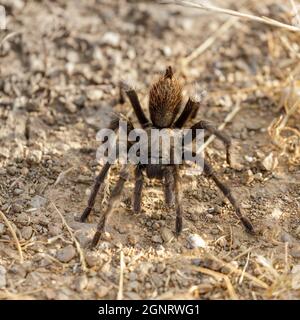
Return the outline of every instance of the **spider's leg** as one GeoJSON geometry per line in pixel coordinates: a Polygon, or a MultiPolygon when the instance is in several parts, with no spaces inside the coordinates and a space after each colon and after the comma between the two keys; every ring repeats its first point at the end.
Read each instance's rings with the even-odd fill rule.
{"type": "Polygon", "coordinates": [[[142,127],[143,127],[147,126],[150,122],[149,120],[142,109],[138,96],[136,92],[133,87],[131,87],[128,83],[122,82],[120,84],[121,90],[122,88],[125,92],[130,101],[132,106],[139,121],[142,127]]]}
{"type": "Polygon", "coordinates": [[[141,203],[142,191],[144,182],[144,178],[141,166],[138,165],[135,170],[135,181],[134,192],[133,205],[133,209],[134,213],[139,213],[141,209],[141,203]]]}
{"type": "Polygon", "coordinates": [[[228,199],[234,208],[236,212],[236,214],[243,224],[245,228],[249,233],[254,234],[255,234],[254,228],[252,224],[248,218],[243,216],[241,212],[241,210],[237,201],[233,195],[229,187],[224,184],[224,183],[220,181],[214,172],[211,166],[208,162],[203,159],[204,167],[203,169],[205,174],[215,182],[215,183],[222,192],[227,199],[228,199]]]}
{"type": "Polygon", "coordinates": [[[173,205],[175,201],[174,195],[175,185],[175,179],[172,167],[167,167],[164,171],[164,190],[166,205],[169,207],[173,205]]]}
{"type": "Polygon", "coordinates": [[[94,186],[89,198],[88,203],[88,204],[82,215],[80,219],[81,222],[84,222],[86,220],[94,206],[96,197],[101,185],[104,181],[110,168],[111,165],[108,161],[104,166],[99,174],[96,178],[94,186]]]}
{"type": "Polygon", "coordinates": [[[177,128],[182,128],[185,123],[187,122],[190,117],[194,118],[195,117],[200,105],[198,101],[196,101],[191,98],[189,98],[186,104],[184,109],[178,118],[175,122],[174,126],[177,128]]]}
{"type": "Polygon", "coordinates": [[[226,148],[226,159],[228,164],[229,164],[231,163],[230,158],[230,151],[231,141],[230,137],[226,134],[222,132],[216,128],[214,126],[211,122],[204,120],[202,120],[192,126],[191,128],[192,132],[192,139],[194,140],[196,137],[197,132],[195,131],[198,129],[202,129],[206,130],[211,134],[213,134],[218,138],[225,144],[226,148]]]}
{"type": "Polygon", "coordinates": [[[181,187],[179,183],[179,171],[178,166],[175,166],[174,172],[175,188],[175,199],[176,217],[176,232],[177,236],[179,236],[182,230],[182,208],[181,201],[182,203],[181,191],[181,187]]]}
{"type": "Polygon", "coordinates": [[[129,174],[128,170],[128,166],[125,165],[121,171],[120,174],[119,179],[116,184],[113,190],[112,191],[107,208],[103,213],[101,216],[99,223],[98,223],[96,232],[92,241],[91,247],[95,247],[98,243],[105,226],[107,220],[109,216],[119,204],[120,202],[122,191],[124,187],[125,182],[128,180],[129,174]]]}

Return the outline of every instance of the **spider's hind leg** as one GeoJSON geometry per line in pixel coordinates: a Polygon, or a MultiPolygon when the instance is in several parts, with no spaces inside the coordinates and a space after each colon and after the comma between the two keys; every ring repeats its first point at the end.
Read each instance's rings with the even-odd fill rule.
{"type": "Polygon", "coordinates": [[[176,235],[179,236],[182,230],[182,211],[183,213],[181,202],[182,202],[182,198],[181,196],[182,192],[181,187],[179,181],[179,170],[178,166],[175,166],[174,171],[175,192],[175,198],[176,218],[176,235]]]}
{"type": "Polygon", "coordinates": [[[128,166],[125,165],[121,171],[120,174],[119,179],[111,193],[111,196],[109,200],[107,208],[103,214],[101,215],[99,223],[98,223],[96,232],[92,241],[91,247],[95,247],[98,243],[102,233],[105,227],[106,222],[109,216],[119,204],[124,186],[125,183],[128,179],[129,175],[128,166]]]}
{"type": "Polygon", "coordinates": [[[203,160],[204,162],[204,172],[208,177],[212,179],[225,196],[230,202],[234,208],[237,216],[243,224],[247,232],[251,234],[255,234],[254,228],[252,224],[248,218],[242,215],[241,210],[229,187],[224,184],[224,183],[220,181],[214,172],[211,166],[207,161],[203,160]]]}
{"type": "Polygon", "coordinates": [[[135,182],[134,191],[133,206],[133,210],[136,214],[140,212],[141,208],[141,201],[143,186],[144,182],[144,178],[141,166],[137,166],[135,170],[135,182]]]}
{"type": "Polygon", "coordinates": [[[165,201],[167,206],[170,207],[175,203],[174,191],[175,189],[175,180],[174,176],[173,169],[172,167],[168,167],[164,169],[164,189],[165,201]]]}

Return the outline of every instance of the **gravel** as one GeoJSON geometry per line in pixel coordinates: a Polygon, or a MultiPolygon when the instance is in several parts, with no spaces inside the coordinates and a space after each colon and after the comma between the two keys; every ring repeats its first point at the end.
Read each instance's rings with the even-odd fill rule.
{"type": "Polygon", "coordinates": [[[0,289],[2,289],[6,287],[6,274],[7,272],[5,268],[4,267],[0,265],[0,289]]]}
{"type": "Polygon", "coordinates": [[[57,252],[56,256],[59,261],[65,263],[69,262],[75,257],[76,253],[75,248],[71,245],[69,245],[65,247],[57,251],[57,252]]]}

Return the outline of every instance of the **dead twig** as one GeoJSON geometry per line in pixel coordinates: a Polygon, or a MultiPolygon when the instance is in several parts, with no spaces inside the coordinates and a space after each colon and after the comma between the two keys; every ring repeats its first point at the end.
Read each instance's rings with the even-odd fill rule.
{"type": "Polygon", "coordinates": [[[51,200],[51,203],[59,215],[63,223],[70,235],[76,247],[77,251],[79,255],[82,268],[82,269],[85,273],[87,270],[87,268],[84,255],[80,245],[73,233],[71,228],[68,225],[65,219],[54,203],[51,200]]]}
{"type": "Polygon", "coordinates": [[[280,22],[274,19],[269,18],[264,16],[257,16],[249,14],[243,13],[233,10],[218,7],[214,6],[210,6],[202,3],[195,3],[190,1],[184,0],[172,0],[168,1],[163,1],[160,3],[165,4],[175,4],[183,6],[195,8],[212,12],[216,13],[225,14],[237,17],[241,19],[245,19],[247,20],[259,22],[265,24],[295,32],[300,32],[300,28],[296,26],[291,25],[280,22]]]}
{"type": "Polygon", "coordinates": [[[10,222],[6,217],[4,213],[0,210],[0,215],[4,221],[10,231],[15,242],[16,247],[19,253],[20,259],[20,263],[22,263],[24,262],[22,249],[16,234],[10,222]]]}
{"type": "Polygon", "coordinates": [[[119,287],[117,296],[117,300],[123,300],[123,290],[124,274],[124,264],[125,266],[124,259],[124,254],[122,250],[120,252],[120,270],[119,287]]]}

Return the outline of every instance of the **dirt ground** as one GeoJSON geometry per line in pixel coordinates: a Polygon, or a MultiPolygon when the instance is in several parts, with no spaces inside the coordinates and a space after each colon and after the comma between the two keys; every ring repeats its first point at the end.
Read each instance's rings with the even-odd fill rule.
{"type": "MultiPolygon", "coordinates": [[[[289,75],[300,78],[300,35],[283,29],[174,5],[160,5],[150,1],[101,0],[79,1],[5,1],[7,16],[7,30],[0,32],[1,37],[10,34],[0,48],[0,206],[17,235],[24,261],[20,262],[20,254],[6,222],[0,218],[0,299],[286,299],[300,299],[300,165],[281,155],[281,149],[274,144],[268,132],[269,125],[285,111],[281,107],[281,95],[289,75]],[[224,129],[235,140],[235,160],[232,168],[226,164],[223,144],[216,140],[206,148],[206,156],[213,165],[219,177],[231,187],[244,212],[254,223],[256,236],[247,235],[235,214],[232,207],[212,182],[203,176],[182,175],[184,221],[184,229],[178,240],[174,235],[175,211],[165,207],[162,187],[158,181],[146,181],[141,214],[134,215],[131,209],[133,178],[128,182],[120,206],[109,220],[105,236],[94,251],[88,248],[100,214],[100,208],[105,206],[111,188],[117,180],[119,169],[116,165],[109,175],[108,182],[97,199],[95,210],[86,224],[76,221],[85,208],[94,178],[101,168],[96,161],[96,132],[108,125],[112,112],[124,112],[137,124],[128,102],[119,104],[118,83],[121,78],[130,79],[135,85],[146,109],[149,85],[168,65],[172,66],[185,85],[185,99],[197,84],[208,93],[195,121],[205,117],[219,126],[234,108],[241,107],[224,129]],[[188,59],[208,39],[213,40],[203,52],[188,59]],[[273,156],[270,168],[264,159],[273,156]],[[222,25],[222,32],[213,38],[222,25]]],[[[236,6],[233,1],[213,1],[217,5],[290,23],[286,1],[266,1],[258,6],[257,1],[242,1],[236,6]]],[[[300,114],[290,116],[288,126],[300,131],[300,114]]]]}

